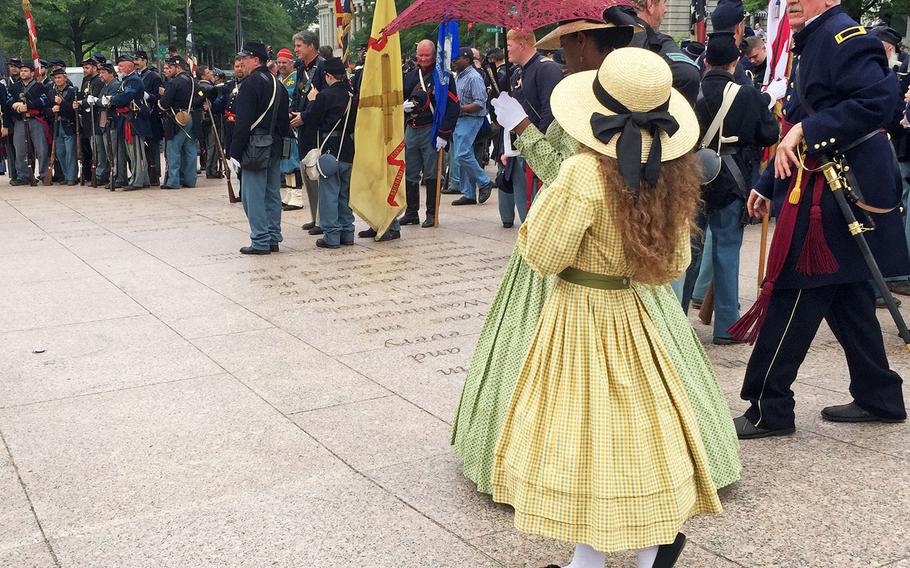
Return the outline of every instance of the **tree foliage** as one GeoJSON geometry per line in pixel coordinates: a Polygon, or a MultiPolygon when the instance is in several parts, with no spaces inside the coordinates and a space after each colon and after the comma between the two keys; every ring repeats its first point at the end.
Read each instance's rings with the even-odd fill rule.
{"type": "MultiPolygon", "coordinates": [[[[167,45],[170,26],[177,27],[177,48],[184,53],[186,32],[185,0],[32,0],[32,12],[37,29],[39,55],[43,58],[61,57],[72,65],[94,52],[101,52],[109,56],[116,48],[121,52],[130,52],[137,48],[148,49],[154,44],[167,45]],[[158,21],[160,37],[156,43],[154,37],[156,13],[158,21]]],[[[245,38],[276,46],[289,46],[293,32],[316,22],[316,0],[242,0],[241,9],[245,38]]],[[[193,0],[193,35],[195,52],[203,62],[219,65],[229,65],[234,51],[234,0],[193,0]]],[[[29,50],[21,0],[0,0],[0,13],[10,16],[0,19],[0,46],[7,56],[14,55],[28,56],[29,50]]]]}

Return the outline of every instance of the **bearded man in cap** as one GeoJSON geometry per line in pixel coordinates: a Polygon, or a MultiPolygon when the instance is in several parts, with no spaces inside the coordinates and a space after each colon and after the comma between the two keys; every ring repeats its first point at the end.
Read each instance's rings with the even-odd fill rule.
{"type": "Polygon", "coordinates": [[[236,176],[243,162],[242,201],[251,229],[251,244],[240,249],[241,254],[262,255],[278,252],[281,240],[280,163],[284,139],[290,135],[288,116],[289,100],[287,92],[267,68],[268,52],[264,44],[257,42],[246,42],[239,54],[246,75],[236,100],[236,119],[230,154],[230,166],[236,176]],[[244,161],[253,135],[272,134],[273,144],[264,163],[252,160],[244,161]]]}
{"type": "Polygon", "coordinates": [[[165,72],[168,77],[164,93],[159,101],[159,108],[164,112],[164,134],[167,141],[166,146],[168,171],[161,189],[178,189],[182,187],[196,187],[198,150],[195,138],[192,134],[192,116],[190,112],[195,98],[195,85],[187,63],[179,54],[165,60],[165,72]]]}
{"type": "MultiPolygon", "coordinates": [[[[99,99],[104,83],[99,75],[98,62],[94,57],[82,61],[83,76],[82,81],[74,102],[74,107],[77,111],[80,122],[80,138],[82,161],[82,175],[83,181],[89,181],[91,177],[91,169],[93,162],[97,165],[97,161],[93,156],[98,150],[93,135],[97,138],[101,131],[98,112],[93,112],[93,107],[85,100],[90,96],[99,99]]],[[[100,170],[96,170],[96,177],[100,170]]]]}
{"type": "Polygon", "coordinates": [[[78,167],[75,152],[76,143],[75,136],[75,124],[76,116],[73,104],[75,96],[75,88],[68,79],[64,68],[57,67],[52,72],[55,88],[52,110],[56,118],[54,122],[55,155],[56,161],[59,165],[64,179],[67,185],[77,185],[78,167]]]}
{"type": "Polygon", "coordinates": [[[94,132],[94,146],[97,157],[96,162],[96,178],[98,186],[104,186],[110,183],[111,169],[115,170],[113,183],[115,188],[123,187],[127,184],[126,152],[119,126],[121,121],[117,114],[103,106],[102,101],[116,93],[120,86],[120,81],[112,64],[108,63],[100,63],[98,67],[98,74],[102,84],[102,88],[97,96],[90,95],[84,100],[84,105],[93,107],[95,119],[97,123],[94,132]]]}
{"type": "Polygon", "coordinates": [[[144,137],[149,134],[148,109],[146,101],[147,94],[142,80],[137,72],[132,55],[122,55],[117,60],[121,81],[117,91],[106,100],[101,100],[103,104],[117,114],[120,119],[120,133],[125,144],[126,152],[130,167],[130,178],[122,190],[129,191],[150,187],[144,137]]]}
{"type": "Polygon", "coordinates": [[[783,110],[782,137],[772,162],[748,199],[749,212],[756,217],[764,216],[770,199],[779,213],[768,260],[768,267],[758,302],[730,332],[741,337],[758,337],[747,367],[741,397],[750,403],[744,415],[734,420],[739,438],[787,435],[795,431],[795,399],[791,388],[822,319],[826,321],[846,354],[852,402],[822,409],[822,419],[838,422],[899,422],[906,419],[900,376],[889,368],[880,325],[875,312],[875,294],[870,282],[872,273],[853,233],[858,227],[848,224],[820,168],[837,156],[851,185],[862,191],[862,201],[851,207],[856,218],[865,221],[867,212],[876,229],[863,234],[884,277],[910,273],[910,260],[897,205],[901,194],[889,141],[882,129],[892,118],[899,97],[897,81],[889,69],[881,42],[846,14],[835,0],[790,0],[786,12],[793,34],[793,68],[783,110]]]}
{"type": "Polygon", "coordinates": [[[751,187],[751,158],[742,154],[745,148],[770,146],[776,142],[779,130],[777,121],[769,109],[770,96],[747,86],[735,89],[733,74],[740,59],[740,53],[733,32],[713,32],[708,39],[705,59],[706,71],[695,107],[703,138],[720,112],[726,97],[732,101],[723,119],[722,126],[707,143],[707,147],[716,150],[722,156],[720,171],[715,179],[703,187],[704,208],[695,219],[704,236],[693,238],[692,259],[684,281],[682,305],[686,313],[700,270],[705,238],[711,238],[711,261],[714,268],[714,343],[721,345],[734,343],[727,330],[739,319],[739,263],[743,234],[742,215],[751,187]]]}
{"type": "Polygon", "coordinates": [[[45,135],[46,122],[43,116],[50,103],[45,87],[35,78],[34,65],[31,61],[23,61],[20,71],[20,80],[11,86],[9,96],[12,101],[11,110],[13,130],[13,138],[16,154],[16,178],[9,183],[13,185],[24,185],[32,183],[28,176],[46,171],[48,159],[48,144],[45,135]],[[34,171],[30,172],[27,161],[30,154],[26,138],[27,127],[31,144],[34,171]]]}
{"type": "Polygon", "coordinates": [[[149,108],[149,134],[146,138],[146,159],[147,159],[150,184],[156,186],[160,185],[161,166],[160,168],[161,141],[163,136],[161,108],[157,105],[160,98],[159,88],[164,84],[158,73],[149,67],[147,53],[141,49],[134,54],[134,59],[138,73],[142,80],[146,95],[145,99],[149,108]]]}
{"type": "MultiPolygon", "coordinates": [[[[303,208],[303,180],[301,176],[299,152],[297,145],[292,145],[290,157],[281,163],[281,172],[283,177],[282,187],[286,189],[282,191],[282,207],[284,211],[298,210],[303,208]]],[[[286,89],[291,100],[293,100],[296,91],[297,73],[294,63],[294,56],[290,49],[284,47],[278,51],[276,62],[279,71],[278,79],[286,89]]]]}

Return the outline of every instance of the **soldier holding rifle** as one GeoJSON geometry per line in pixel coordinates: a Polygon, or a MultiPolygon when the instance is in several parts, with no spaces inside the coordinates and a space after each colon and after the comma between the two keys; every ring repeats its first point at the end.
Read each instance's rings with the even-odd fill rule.
{"type": "MultiPolygon", "coordinates": [[[[783,112],[782,136],[773,161],[748,199],[749,214],[762,218],[771,199],[779,214],[768,261],[768,269],[758,302],[730,331],[736,336],[758,338],[746,371],[741,397],[751,404],[745,414],[734,421],[740,439],[784,435],[795,432],[794,393],[790,390],[822,319],[826,321],[846,354],[853,402],[821,410],[823,419],[839,422],[898,422],[906,419],[900,376],[890,369],[876,311],[872,279],[894,304],[880,276],[910,274],[910,261],[897,204],[901,194],[900,181],[890,143],[882,128],[888,123],[899,100],[897,80],[890,71],[880,42],[843,12],[837,0],[789,0],[786,13],[794,33],[794,63],[783,112]],[[849,188],[830,175],[833,161],[838,163],[839,173],[849,180],[849,188]]],[[[910,339],[898,314],[898,328],[910,339]]]]}
{"type": "Polygon", "coordinates": [[[45,134],[45,123],[41,115],[49,103],[46,89],[42,84],[35,80],[34,65],[31,61],[23,61],[20,71],[20,81],[10,87],[10,97],[12,98],[13,138],[17,158],[16,163],[16,178],[11,181],[11,185],[36,185],[35,168],[46,164],[48,153],[48,146],[45,134]]]}
{"type": "Polygon", "coordinates": [[[78,112],[80,123],[80,141],[82,164],[82,181],[92,181],[93,186],[97,186],[97,179],[91,179],[89,172],[96,173],[98,162],[96,137],[100,136],[99,114],[95,107],[85,102],[88,97],[100,97],[104,83],[99,74],[99,62],[92,57],[81,62],[84,75],[73,106],[78,112]]]}
{"type": "Polygon", "coordinates": [[[65,69],[58,67],[53,70],[52,75],[54,83],[54,98],[52,110],[56,116],[54,123],[54,154],[53,159],[59,162],[66,185],[72,186],[78,184],[78,166],[76,160],[76,145],[75,128],[76,116],[73,104],[75,97],[75,87],[68,81],[65,69]]]}

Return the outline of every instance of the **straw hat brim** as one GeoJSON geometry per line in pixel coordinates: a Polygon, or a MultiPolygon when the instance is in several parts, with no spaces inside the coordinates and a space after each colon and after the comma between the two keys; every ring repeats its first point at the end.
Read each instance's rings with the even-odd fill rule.
{"type": "MultiPolygon", "coordinates": [[[[594,112],[610,116],[617,114],[605,107],[598,101],[592,88],[593,83],[597,76],[597,70],[576,73],[568,76],[558,83],[551,96],[551,107],[553,115],[565,132],[582,144],[600,153],[613,158],[618,157],[616,149],[619,133],[613,136],[609,143],[605,144],[595,137],[590,121],[594,112]]],[[[678,122],[679,128],[673,136],[668,136],[665,132],[661,132],[661,161],[668,161],[679,157],[694,149],[699,138],[700,130],[696,115],[687,100],[676,90],[672,88],[668,111],[678,122]]],[[[653,138],[646,132],[642,132],[642,148],[641,163],[646,162],[653,138]]]]}
{"type": "Polygon", "coordinates": [[[615,28],[631,28],[633,32],[637,31],[637,26],[617,26],[611,23],[600,22],[596,22],[585,20],[576,20],[560,25],[536,42],[535,48],[540,49],[561,49],[560,37],[587,30],[615,28]]]}

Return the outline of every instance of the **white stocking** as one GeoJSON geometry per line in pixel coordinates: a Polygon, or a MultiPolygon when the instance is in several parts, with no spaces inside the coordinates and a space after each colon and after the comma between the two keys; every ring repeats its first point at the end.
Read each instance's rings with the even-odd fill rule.
{"type": "Polygon", "coordinates": [[[576,545],[572,562],[564,568],[603,568],[605,561],[605,554],[597,551],[588,545],[580,543],[576,545]]]}
{"type": "Polygon", "coordinates": [[[643,549],[636,550],[637,560],[637,568],[652,568],[656,558],[659,549],[658,545],[643,549]]]}

